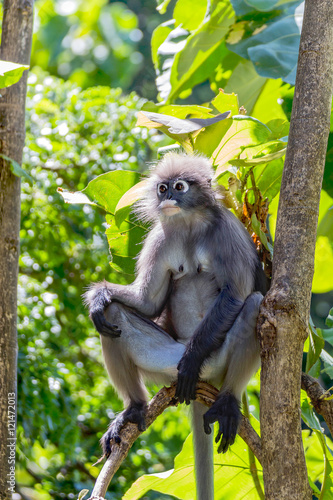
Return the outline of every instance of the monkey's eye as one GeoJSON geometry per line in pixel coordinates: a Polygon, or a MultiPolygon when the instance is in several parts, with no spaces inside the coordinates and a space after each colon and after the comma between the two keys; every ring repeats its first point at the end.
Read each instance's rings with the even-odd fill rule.
{"type": "Polygon", "coordinates": [[[178,191],[180,191],[187,192],[189,188],[189,184],[185,181],[183,180],[178,180],[173,184],[173,188],[178,191]]]}
{"type": "Polygon", "coordinates": [[[160,183],[162,184],[158,184],[157,189],[160,194],[164,194],[167,191],[168,187],[166,184],[160,183]]]}

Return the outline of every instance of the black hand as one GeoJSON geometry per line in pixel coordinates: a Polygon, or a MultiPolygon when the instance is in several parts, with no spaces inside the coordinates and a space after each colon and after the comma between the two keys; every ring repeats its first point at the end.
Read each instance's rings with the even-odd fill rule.
{"type": "Polygon", "coordinates": [[[101,335],[108,337],[116,338],[120,336],[121,334],[121,330],[119,330],[118,326],[113,324],[110,324],[106,319],[103,311],[98,311],[91,313],[91,318],[96,329],[101,335]]]}
{"type": "Polygon", "coordinates": [[[239,409],[239,404],[235,396],[229,393],[225,393],[220,395],[217,400],[207,412],[204,416],[204,429],[207,435],[211,433],[211,429],[210,424],[214,424],[214,422],[218,422],[219,428],[215,441],[217,444],[221,439],[221,441],[218,447],[218,453],[225,453],[235,440],[241,418],[241,413],[239,409]]]}
{"type": "Polygon", "coordinates": [[[196,367],[197,363],[194,363],[185,353],[178,366],[178,378],[176,391],[175,396],[179,401],[181,403],[185,402],[186,404],[190,404],[190,400],[194,400],[196,396],[196,386],[199,378],[200,366],[196,367]]]}

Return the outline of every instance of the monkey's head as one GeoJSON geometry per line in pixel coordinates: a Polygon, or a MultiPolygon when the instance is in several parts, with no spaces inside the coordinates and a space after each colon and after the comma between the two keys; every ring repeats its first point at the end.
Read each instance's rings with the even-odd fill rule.
{"type": "Polygon", "coordinates": [[[137,205],[136,211],[140,217],[146,220],[151,221],[159,219],[165,222],[173,223],[179,220],[187,219],[208,212],[216,203],[214,193],[211,187],[211,180],[213,176],[213,171],[208,159],[202,156],[172,153],[168,153],[152,170],[146,185],[143,196],[137,205]]]}

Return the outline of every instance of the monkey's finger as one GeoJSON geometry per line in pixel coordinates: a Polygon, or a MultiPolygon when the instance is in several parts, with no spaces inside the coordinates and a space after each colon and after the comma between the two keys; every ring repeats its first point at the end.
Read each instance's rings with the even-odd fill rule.
{"type": "Polygon", "coordinates": [[[228,449],[229,445],[225,437],[223,436],[220,444],[218,448],[218,453],[225,453],[228,449]]]}
{"type": "Polygon", "coordinates": [[[121,335],[121,331],[122,330],[118,329],[117,325],[113,325],[105,321],[103,327],[102,331],[102,335],[109,336],[116,338],[120,336],[121,335]]]}
{"type": "Polygon", "coordinates": [[[223,431],[220,429],[222,428],[220,428],[215,438],[215,443],[217,444],[220,440],[223,434],[223,431]]]}

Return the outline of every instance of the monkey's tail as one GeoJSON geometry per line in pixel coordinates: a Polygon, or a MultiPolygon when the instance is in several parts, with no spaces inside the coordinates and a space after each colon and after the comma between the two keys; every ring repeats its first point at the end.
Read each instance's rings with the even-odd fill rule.
{"type": "Polygon", "coordinates": [[[213,432],[208,436],[204,431],[204,427],[203,416],[207,409],[204,405],[198,402],[191,402],[192,416],[192,424],[194,444],[195,470],[197,495],[197,500],[214,500],[214,477],[213,454],[213,432]]]}

